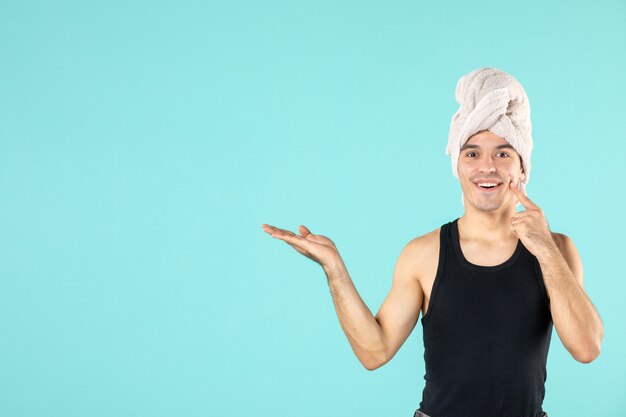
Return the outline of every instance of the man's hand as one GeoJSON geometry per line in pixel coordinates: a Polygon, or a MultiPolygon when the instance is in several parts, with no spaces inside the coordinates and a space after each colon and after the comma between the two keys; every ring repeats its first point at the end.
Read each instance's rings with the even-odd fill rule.
{"type": "Polygon", "coordinates": [[[338,251],[333,241],[326,237],[321,235],[315,235],[311,233],[309,229],[303,225],[299,226],[300,236],[288,230],[278,228],[267,224],[262,225],[263,230],[273,237],[280,239],[292,246],[295,250],[318,263],[325,269],[332,267],[341,259],[338,251]]]}
{"type": "Polygon", "coordinates": [[[519,190],[514,181],[510,181],[510,188],[525,209],[512,217],[510,226],[512,231],[522,242],[525,247],[535,256],[539,258],[544,255],[556,251],[558,252],[558,248],[552,237],[547,220],[542,209],[535,204],[525,195],[519,190]]]}

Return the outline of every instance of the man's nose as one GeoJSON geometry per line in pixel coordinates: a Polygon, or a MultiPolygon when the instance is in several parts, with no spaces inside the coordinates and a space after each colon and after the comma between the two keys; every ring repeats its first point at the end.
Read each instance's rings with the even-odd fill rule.
{"type": "Polygon", "coordinates": [[[495,164],[491,159],[488,159],[481,162],[479,169],[482,172],[494,172],[496,171],[495,164]]]}

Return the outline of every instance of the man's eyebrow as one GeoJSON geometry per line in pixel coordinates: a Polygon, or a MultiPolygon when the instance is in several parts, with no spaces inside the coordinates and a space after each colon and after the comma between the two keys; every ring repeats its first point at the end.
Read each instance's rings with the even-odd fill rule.
{"type": "MultiPolygon", "coordinates": [[[[462,151],[466,149],[480,149],[480,146],[475,144],[466,144],[461,147],[460,151],[462,151]]],[[[509,144],[504,144],[496,146],[496,149],[509,149],[515,151],[515,149],[509,144]]]]}

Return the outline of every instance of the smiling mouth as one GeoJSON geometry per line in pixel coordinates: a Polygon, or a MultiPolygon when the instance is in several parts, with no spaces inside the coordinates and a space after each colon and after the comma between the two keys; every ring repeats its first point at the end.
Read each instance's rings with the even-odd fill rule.
{"type": "Polygon", "coordinates": [[[481,192],[488,193],[494,192],[500,188],[502,187],[503,183],[493,186],[481,186],[475,183],[474,182],[475,187],[479,189],[481,192]]]}

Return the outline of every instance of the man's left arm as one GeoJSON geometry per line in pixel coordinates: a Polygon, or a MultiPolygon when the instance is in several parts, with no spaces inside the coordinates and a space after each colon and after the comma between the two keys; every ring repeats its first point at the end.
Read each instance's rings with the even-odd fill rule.
{"type": "Polygon", "coordinates": [[[555,245],[537,256],[539,262],[550,301],[550,308],[554,325],[563,344],[573,357],[578,361],[584,363],[588,363],[599,357],[604,331],[603,324],[597,311],[583,288],[583,266],[578,252],[572,240],[567,235],[557,233],[554,240],[555,245]]]}
{"type": "Polygon", "coordinates": [[[599,356],[604,333],[603,324],[595,308],[583,288],[583,267],[580,257],[572,240],[565,235],[551,232],[543,210],[526,195],[518,189],[514,181],[510,181],[509,187],[526,210],[516,213],[511,219],[511,229],[529,251],[538,259],[549,298],[553,324],[564,346],[578,362],[589,363],[599,356]]]}

